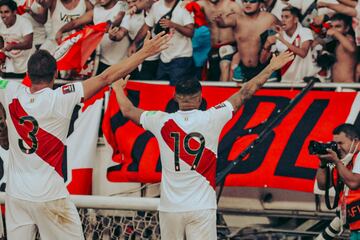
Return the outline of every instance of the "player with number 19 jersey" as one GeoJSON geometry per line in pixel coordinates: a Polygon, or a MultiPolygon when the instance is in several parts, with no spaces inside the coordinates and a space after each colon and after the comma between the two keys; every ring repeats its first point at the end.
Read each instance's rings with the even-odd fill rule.
{"type": "Polygon", "coordinates": [[[40,202],[49,201],[69,196],[63,180],[67,178],[67,172],[65,159],[66,149],[65,142],[68,132],[63,130],[69,128],[72,113],[75,105],[81,102],[83,95],[83,88],[81,83],[76,83],[62,86],[54,90],[49,88],[45,88],[34,93],[30,93],[29,88],[17,82],[13,81],[0,80],[0,101],[3,105],[7,114],[7,118],[9,141],[9,150],[8,179],[6,191],[9,196],[29,201],[40,202]]]}
{"type": "Polygon", "coordinates": [[[140,122],[143,127],[154,134],[159,144],[162,167],[161,194],[159,210],[166,212],[178,212],[195,211],[205,209],[217,209],[215,187],[216,165],[218,141],[221,131],[224,126],[233,116],[233,107],[230,102],[226,101],[205,111],[197,110],[182,111],[180,110],[174,113],[167,113],[159,111],[146,111],[141,115],[140,122]]]}

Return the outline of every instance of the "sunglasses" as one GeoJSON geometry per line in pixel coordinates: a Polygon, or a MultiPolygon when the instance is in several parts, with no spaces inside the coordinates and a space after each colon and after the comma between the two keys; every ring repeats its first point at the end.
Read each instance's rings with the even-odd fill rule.
{"type": "Polygon", "coordinates": [[[257,3],[261,1],[259,0],[242,0],[243,3],[251,3],[249,4],[253,3],[257,3]]]}

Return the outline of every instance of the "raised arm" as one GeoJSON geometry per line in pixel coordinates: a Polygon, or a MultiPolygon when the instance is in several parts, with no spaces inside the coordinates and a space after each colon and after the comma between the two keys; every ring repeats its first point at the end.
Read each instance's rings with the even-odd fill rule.
{"type": "Polygon", "coordinates": [[[137,52],[130,57],[118,63],[111,66],[99,75],[91,78],[83,82],[84,94],[84,98],[85,100],[89,98],[104,87],[119,79],[124,77],[131,72],[141,63],[148,57],[158,53],[168,47],[167,42],[169,41],[170,37],[163,32],[160,33],[154,37],[155,38],[150,39],[150,32],[148,32],[144,42],[142,49],[137,52]]]}
{"type": "Polygon", "coordinates": [[[62,34],[70,31],[86,24],[88,24],[92,22],[93,20],[93,10],[89,10],[91,11],[88,11],[84,14],[78,18],[71,21],[66,24],[60,28],[56,34],[56,40],[59,44],[61,42],[62,34]]]}
{"type": "Polygon", "coordinates": [[[321,1],[317,3],[318,8],[321,8],[325,7],[335,11],[339,13],[341,13],[352,17],[356,17],[357,14],[355,8],[342,4],[331,3],[323,2],[322,3],[321,1]]]}
{"type": "Polygon", "coordinates": [[[277,70],[284,66],[287,63],[293,59],[294,57],[293,53],[288,52],[284,52],[277,56],[273,57],[268,65],[256,76],[249,81],[242,85],[241,89],[232,95],[228,100],[233,106],[235,112],[237,112],[240,108],[247,100],[251,98],[256,91],[262,87],[272,73],[272,72],[277,70]]]}
{"type": "Polygon", "coordinates": [[[135,123],[139,125],[140,125],[140,120],[141,114],[145,111],[141,109],[136,107],[135,107],[125,94],[123,89],[124,89],[127,83],[128,78],[129,80],[129,74],[125,79],[121,79],[117,81],[112,85],[112,89],[113,89],[116,95],[116,98],[123,116],[131,120],[135,123]]]}

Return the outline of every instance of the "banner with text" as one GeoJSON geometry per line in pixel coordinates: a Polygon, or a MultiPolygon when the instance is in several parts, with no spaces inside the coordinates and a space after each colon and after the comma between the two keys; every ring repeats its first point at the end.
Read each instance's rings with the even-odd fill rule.
{"type": "MultiPolygon", "coordinates": [[[[308,93],[288,114],[263,142],[244,160],[238,164],[227,178],[225,185],[231,186],[265,187],[312,192],[314,187],[314,180],[319,161],[317,157],[308,154],[308,145],[310,140],[316,140],[326,142],[332,140],[332,130],[338,125],[345,122],[354,123],[360,127],[360,93],[354,92],[338,92],[322,90],[313,90],[308,93]]],[[[159,182],[161,178],[161,167],[159,151],[156,139],[152,134],[123,117],[116,102],[115,93],[111,93],[103,124],[104,135],[114,150],[113,157],[114,165],[107,169],[108,180],[114,182],[159,182]]],[[[267,122],[275,116],[277,111],[285,108],[289,102],[301,91],[289,89],[278,90],[270,89],[262,89],[255,94],[225,126],[219,140],[217,171],[220,171],[239,156],[242,151],[253,141],[264,128],[267,122]]],[[[127,94],[134,105],[146,110],[161,110],[167,112],[175,112],[178,108],[177,103],[173,101],[174,88],[170,86],[135,82],[130,82],[127,87],[127,94]]],[[[203,86],[203,109],[207,109],[225,100],[239,89],[234,87],[221,87],[203,86]]]]}

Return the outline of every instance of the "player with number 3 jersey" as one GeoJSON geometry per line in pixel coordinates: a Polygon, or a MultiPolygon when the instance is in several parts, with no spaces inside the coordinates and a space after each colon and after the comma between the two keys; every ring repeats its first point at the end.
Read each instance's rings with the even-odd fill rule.
{"type": "Polygon", "coordinates": [[[154,134],[159,144],[162,168],[161,193],[159,210],[160,214],[160,220],[161,240],[216,240],[216,203],[215,184],[217,151],[219,138],[222,129],[244,102],[250,98],[266,81],[272,72],[280,68],[293,59],[293,53],[285,52],[273,58],[267,67],[257,76],[243,85],[241,89],[235,93],[226,101],[205,111],[198,110],[202,102],[201,85],[197,80],[191,79],[180,81],[175,86],[175,99],[180,107],[176,113],[169,113],[158,111],[145,111],[134,106],[125,95],[123,89],[126,85],[127,79],[117,81],[113,85],[120,108],[124,116],[141,125],[154,134]]]}
{"type": "Polygon", "coordinates": [[[129,58],[110,67],[101,74],[85,81],[65,85],[53,90],[55,75],[57,71],[56,61],[50,53],[44,50],[37,51],[30,58],[28,64],[28,72],[32,85],[27,87],[17,82],[0,79],[0,103],[5,107],[9,139],[9,151],[8,180],[6,190],[7,195],[5,200],[6,210],[5,216],[6,220],[7,240],[30,240],[35,239],[36,227],[40,234],[41,239],[70,240],[77,240],[84,239],[80,219],[75,206],[69,199],[68,192],[64,183],[67,177],[66,147],[65,143],[73,110],[76,104],[89,98],[103,88],[134,70],[144,59],[161,51],[166,48],[169,37],[163,32],[151,39],[149,32],[145,40],[143,48],[129,58]]]}

